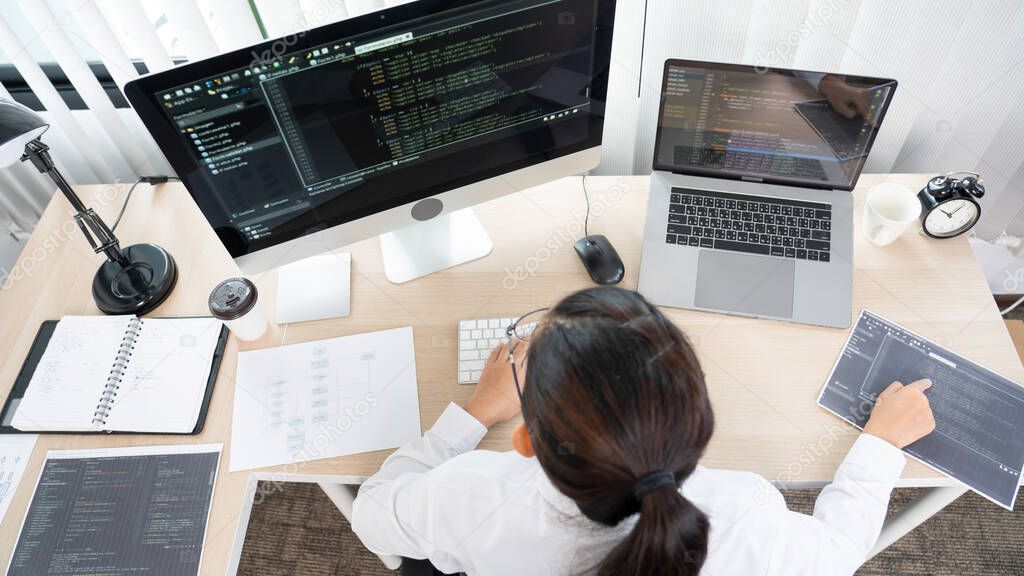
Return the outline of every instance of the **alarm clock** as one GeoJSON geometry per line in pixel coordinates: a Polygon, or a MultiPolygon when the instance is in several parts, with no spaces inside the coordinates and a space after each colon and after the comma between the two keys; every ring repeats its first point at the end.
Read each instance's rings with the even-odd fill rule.
{"type": "Polygon", "coordinates": [[[930,237],[942,239],[955,237],[969,231],[978,221],[981,215],[981,208],[977,200],[985,195],[985,189],[979,173],[966,172],[954,172],[932,178],[918,194],[922,207],[921,220],[924,232],[930,237]]]}

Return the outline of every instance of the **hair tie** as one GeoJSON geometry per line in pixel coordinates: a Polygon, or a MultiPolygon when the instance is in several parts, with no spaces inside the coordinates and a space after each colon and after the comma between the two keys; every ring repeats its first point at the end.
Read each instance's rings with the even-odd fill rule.
{"type": "Polygon", "coordinates": [[[664,469],[662,470],[654,471],[647,474],[638,479],[634,485],[633,492],[638,501],[642,501],[645,496],[652,491],[665,486],[677,486],[675,475],[671,470],[664,469]]]}

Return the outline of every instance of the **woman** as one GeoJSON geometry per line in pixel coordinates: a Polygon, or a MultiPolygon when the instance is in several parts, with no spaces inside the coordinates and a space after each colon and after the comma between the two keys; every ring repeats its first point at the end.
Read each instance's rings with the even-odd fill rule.
{"type": "Polygon", "coordinates": [[[681,331],[638,294],[612,287],[574,293],[545,314],[533,334],[526,336],[527,317],[517,323],[511,343],[494,350],[472,398],[461,408],[451,404],[424,437],[396,451],[362,487],[354,505],[353,528],[368,548],[377,553],[429,559],[441,571],[475,574],[724,575],[770,574],[852,574],[865,558],[880,532],[891,491],[906,462],[899,448],[929,433],[935,426],[924,391],[931,383],[894,384],[879,397],[869,421],[817,503],[813,517],[788,511],[778,490],[753,473],[706,469],[697,464],[712,434],[713,416],[697,356],[681,331]],[[490,426],[517,416],[521,405],[524,420],[514,431],[512,452],[474,450],[490,426]]]}

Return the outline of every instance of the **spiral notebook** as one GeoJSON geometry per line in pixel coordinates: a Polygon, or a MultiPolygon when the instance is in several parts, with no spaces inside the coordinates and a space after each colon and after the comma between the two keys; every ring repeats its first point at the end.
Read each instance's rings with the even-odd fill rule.
{"type": "Polygon", "coordinates": [[[191,433],[196,428],[208,397],[209,384],[218,365],[223,345],[222,322],[212,318],[139,318],[132,316],[66,316],[57,323],[21,397],[7,407],[14,410],[9,425],[22,432],[82,432],[191,433]]]}

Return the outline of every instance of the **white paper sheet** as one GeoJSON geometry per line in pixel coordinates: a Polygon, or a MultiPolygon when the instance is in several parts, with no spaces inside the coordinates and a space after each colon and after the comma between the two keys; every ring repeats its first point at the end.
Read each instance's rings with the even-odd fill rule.
{"type": "Polygon", "coordinates": [[[229,469],[234,471],[341,456],[398,447],[421,435],[412,327],[395,329],[239,353],[238,357],[229,469]]]}
{"type": "Polygon", "coordinates": [[[0,522],[2,522],[17,488],[22,478],[38,436],[34,434],[2,434],[0,438],[0,522]]]}

